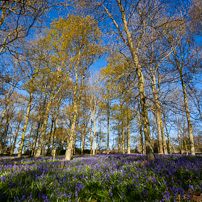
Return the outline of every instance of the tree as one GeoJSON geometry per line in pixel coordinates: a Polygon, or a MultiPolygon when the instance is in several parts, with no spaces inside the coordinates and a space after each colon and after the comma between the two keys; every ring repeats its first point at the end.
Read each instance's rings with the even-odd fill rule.
{"type": "Polygon", "coordinates": [[[112,89],[111,89],[113,85],[111,80],[108,74],[107,69],[102,69],[101,74],[101,80],[105,81],[104,82],[104,88],[102,88],[100,93],[101,99],[99,106],[100,110],[102,110],[102,113],[105,117],[106,115],[107,123],[107,154],[109,154],[109,146],[110,128],[110,117],[111,103],[112,97],[111,95],[112,89]]]}
{"type": "Polygon", "coordinates": [[[99,44],[100,32],[92,18],[88,16],[86,17],[69,15],[67,19],[60,19],[59,21],[52,24],[52,30],[50,34],[53,44],[55,48],[61,55],[61,59],[67,64],[66,68],[70,73],[71,80],[73,85],[73,117],[71,127],[70,135],[68,140],[66,152],[65,156],[65,160],[70,160],[73,146],[74,138],[74,134],[78,111],[78,107],[82,94],[86,71],[99,56],[101,52],[101,49],[99,49],[99,44]]]}
{"type": "Polygon", "coordinates": [[[46,12],[50,10],[51,6],[55,5],[54,4],[54,1],[38,0],[40,1],[23,0],[25,1],[12,0],[14,1],[0,1],[1,20],[0,21],[0,54],[7,52],[13,53],[15,46],[14,44],[18,41],[23,39],[24,38],[29,34],[31,29],[40,19],[46,12]]]}
{"type": "MultiPolygon", "coordinates": [[[[1,100],[1,106],[3,107],[3,111],[1,116],[0,125],[0,137],[2,142],[6,137],[5,138],[6,133],[5,132],[11,119],[10,119],[11,117],[9,115],[9,109],[12,108],[13,105],[18,102],[16,98],[18,95],[15,90],[17,86],[18,87],[19,87],[19,83],[22,78],[22,74],[20,73],[16,64],[12,58],[8,57],[7,60],[8,58],[7,62],[2,62],[3,67],[5,64],[3,63],[8,63],[8,65],[13,65],[13,68],[9,69],[11,70],[7,72],[7,81],[5,82],[4,80],[3,85],[2,93],[3,97],[1,100]]],[[[2,153],[2,145],[0,145],[0,153],[2,153]]]]}
{"type": "Polygon", "coordinates": [[[36,90],[35,81],[35,77],[38,73],[38,69],[37,71],[33,66],[33,62],[32,60],[33,48],[31,52],[30,49],[24,56],[23,60],[18,62],[22,72],[26,75],[24,87],[23,85],[23,88],[28,91],[27,92],[29,95],[27,107],[27,111],[25,121],[23,132],[21,139],[20,147],[18,153],[18,157],[21,157],[24,144],[25,135],[29,119],[31,108],[31,107],[33,103],[33,97],[34,93],[36,90]]]}
{"type": "Polygon", "coordinates": [[[17,126],[14,138],[14,141],[12,145],[11,144],[11,148],[10,155],[12,155],[14,151],[17,139],[19,134],[20,126],[22,122],[24,117],[23,116],[23,111],[19,111],[19,112],[20,113],[16,114],[15,121],[17,122],[17,126]]]}
{"type": "Polygon", "coordinates": [[[192,3],[190,7],[189,14],[190,20],[188,17],[188,26],[191,32],[195,35],[199,35],[199,36],[201,35],[202,25],[202,1],[200,0],[192,0],[192,3]]]}
{"type": "Polygon", "coordinates": [[[177,33],[172,33],[176,36],[170,42],[170,46],[171,46],[173,50],[172,54],[169,58],[169,60],[172,66],[177,73],[178,73],[180,82],[181,83],[184,100],[184,108],[186,113],[188,128],[190,141],[191,155],[195,155],[194,143],[194,139],[192,129],[192,127],[190,115],[188,102],[187,91],[187,87],[191,82],[194,76],[197,74],[198,70],[198,57],[197,53],[193,50],[194,43],[189,36],[186,36],[185,29],[187,27],[181,27],[178,31],[177,33]],[[177,48],[173,48],[175,47],[177,43],[177,48]]]}
{"type": "MultiPolygon", "coordinates": [[[[141,0],[132,4],[127,1],[123,1],[117,0],[113,1],[111,9],[109,6],[109,1],[100,1],[92,2],[91,9],[93,6],[99,12],[103,14],[108,17],[108,22],[110,18],[113,24],[110,27],[113,31],[114,36],[119,37],[118,45],[122,42],[122,50],[124,46],[127,49],[128,55],[130,54],[133,64],[132,68],[134,68],[137,74],[138,78],[139,95],[140,97],[144,127],[145,140],[147,157],[150,161],[154,159],[153,149],[152,149],[150,132],[149,123],[148,111],[146,102],[144,80],[144,75],[142,67],[140,61],[140,51],[143,41],[145,33],[145,30],[149,29],[153,26],[148,19],[153,18],[151,19],[156,20],[155,16],[157,16],[156,13],[161,13],[162,18],[166,11],[162,9],[163,2],[157,1],[143,1],[141,0]]],[[[161,26],[165,24],[165,22],[154,26],[158,29],[160,33],[161,26]]],[[[88,0],[88,5],[84,5],[88,8],[89,2],[88,0]]],[[[164,5],[165,8],[168,5],[164,5]]]]}

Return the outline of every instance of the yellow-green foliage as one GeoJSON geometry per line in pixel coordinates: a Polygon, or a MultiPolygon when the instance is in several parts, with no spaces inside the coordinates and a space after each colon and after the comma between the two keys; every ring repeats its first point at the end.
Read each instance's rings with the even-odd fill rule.
{"type": "Polygon", "coordinates": [[[86,59],[84,60],[88,63],[93,55],[101,53],[100,41],[101,33],[96,24],[96,23],[92,17],[88,16],[85,17],[83,16],[68,15],[67,19],[60,18],[52,22],[50,29],[46,33],[46,37],[50,43],[51,48],[54,52],[54,56],[52,58],[52,62],[58,61],[58,59],[63,60],[69,60],[68,63],[73,63],[77,61],[79,56],[86,59]],[[78,54],[80,51],[81,55],[78,54]]]}

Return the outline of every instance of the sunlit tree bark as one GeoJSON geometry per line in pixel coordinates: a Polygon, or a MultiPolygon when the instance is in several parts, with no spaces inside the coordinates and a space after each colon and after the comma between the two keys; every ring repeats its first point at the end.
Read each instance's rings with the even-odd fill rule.
{"type": "Polygon", "coordinates": [[[25,123],[22,136],[21,139],[20,147],[18,153],[18,157],[21,158],[22,156],[22,152],[24,144],[24,140],[26,131],[29,118],[31,107],[32,103],[33,93],[30,93],[29,101],[28,103],[27,112],[26,116],[25,123]]]}

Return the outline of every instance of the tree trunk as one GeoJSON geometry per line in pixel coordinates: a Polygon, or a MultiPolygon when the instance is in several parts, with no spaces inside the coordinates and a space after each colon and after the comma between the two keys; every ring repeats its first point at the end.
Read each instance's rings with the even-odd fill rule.
{"type": "MultiPolygon", "coordinates": [[[[6,103],[1,119],[0,128],[1,129],[2,129],[3,121],[6,113],[7,105],[6,103]]],[[[2,132],[0,134],[1,135],[0,139],[1,137],[0,148],[0,154],[4,153],[3,152],[3,138],[4,132],[2,132]]],[[[4,131],[5,130],[5,126],[3,130],[4,131]]]]}
{"type": "Polygon", "coordinates": [[[67,142],[67,146],[65,154],[65,161],[70,161],[72,157],[72,151],[74,140],[74,136],[75,132],[74,134],[75,129],[77,114],[77,103],[74,103],[74,113],[71,127],[70,136],[68,141],[67,142]]]}
{"type": "Polygon", "coordinates": [[[121,94],[120,96],[120,105],[121,109],[120,107],[121,113],[121,126],[122,138],[121,142],[122,146],[122,154],[125,154],[125,141],[124,126],[124,117],[123,104],[121,94]]]}
{"type": "Polygon", "coordinates": [[[81,155],[83,155],[85,142],[86,129],[86,125],[84,123],[84,130],[82,134],[82,144],[81,151],[81,155]]]}
{"type": "MultiPolygon", "coordinates": [[[[52,154],[55,148],[54,141],[55,135],[57,128],[58,117],[56,115],[56,118],[54,122],[54,129],[52,134],[51,135],[51,141],[52,145],[51,152],[52,154]]],[[[57,114],[58,116],[58,113],[57,114]]]]}
{"type": "MultiPolygon", "coordinates": [[[[163,109],[162,107],[162,111],[164,119],[163,120],[166,131],[168,142],[168,153],[171,154],[172,154],[171,148],[170,139],[168,131],[166,121],[166,117],[163,109]]],[[[163,127],[163,122],[162,124],[161,122],[162,126],[160,127],[163,127]]],[[[162,118],[161,119],[162,121],[162,118]]]]}
{"type": "Polygon", "coordinates": [[[21,120],[18,124],[17,130],[15,136],[14,142],[11,148],[10,156],[11,155],[12,155],[14,151],[16,142],[18,135],[18,133],[20,128],[21,120]]]}
{"type": "MultiPolygon", "coordinates": [[[[126,34],[127,38],[127,44],[125,44],[129,47],[131,55],[132,55],[133,61],[135,65],[138,77],[138,81],[140,98],[142,110],[143,119],[144,125],[144,130],[145,140],[147,159],[150,160],[154,160],[154,155],[152,146],[151,142],[151,138],[149,124],[149,120],[147,107],[146,102],[144,84],[144,78],[141,65],[139,64],[138,55],[137,55],[139,46],[135,51],[134,47],[131,34],[128,27],[127,23],[126,16],[125,12],[120,0],[117,0],[117,3],[122,14],[122,20],[126,34]]],[[[141,43],[141,38],[139,43],[141,43]]]]}
{"type": "Polygon", "coordinates": [[[139,103],[138,105],[139,117],[139,124],[140,138],[141,152],[141,154],[144,154],[144,144],[143,139],[142,126],[143,128],[142,123],[143,123],[141,111],[139,103]]]}
{"type": "Polygon", "coordinates": [[[182,151],[182,144],[180,130],[181,132],[181,125],[180,127],[179,117],[177,117],[177,133],[179,145],[180,153],[180,154],[184,153],[182,151]]]}
{"type": "Polygon", "coordinates": [[[13,83],[14,79],[12,79],[12,81],[11,88],[10,88],[8,93],[6,97],[5,98],[5,105],[3,113],[1,119],[0,126],[0,130],[2,127],[3,121],[5,117],[6,112],[10,97],[11,97],[13,90],[14,86],[18,83],[14,84],[13,83]]]}
{"type": "Polygon", "coordinates": [[[29,116],[31,108],[32,97],[33,95],[34,94],[30,93],[30,96],[28,105],[26,118],[24,127],[22,136],[21,140],[20,149],[19,147],[18,157],[21,158],[22,156],[22,152],[24,144],[24,142],[25,134],[29,118],[29,116]]]}
{"type": "Polygon", "coordinates": [[[121,151],[121,133],[120,128],[120,124],[119,122],[118,129],[118,153],[122,152],[121,151]]]}
{"type": "Polygon", "coordinates": [[[36,130],[35,138],[34,145],[33,149],[32,156],[35,155],[37,142],[39,134],[39,130],[41,125],[40,121],[36,124],[38,124],[36,130]]]}
{"type": "Polygon", "coordinates": [[[151,138],[149,124],[148,111],[147,109],[145,97],[144,82],[143,76],[142,69],[138,68],[140,69],[137,69],[139,81],[139,89],[141,104],[142,111],[142,115],[144,126],[145,143],[146,149],[147,159],[150,160],[154,160],[154,155],[152,146],[151,142],[151,138]]]}
{"type": "MultiPolygon", "coordinates": [[[[165,134],[162,120],[161,111],[159,111],[160,120],[160,124],[162,136],[163,138],[163,146],[164,154],[168,154],[167,146],[165,134]]],[[[167,135],[167,137],[170,144],[169,138],[169,135],[167,135]]]]}
{"type": "Polygon", "coordinates": [[[158,143],[159,147],[158,152],[159,154],[163,154],[163,148],[161,134],[160,116],[160,107],[158,101],[158,96],[156,88],[156,82],[155,75],[151,75],[153,76],[152,80],[153,84],[152,82],[152,88],[154,103],[155,109],[155,113],[157,125],[158,139],[158,143]]]}
{"type": "MultiPolygon", "coordinates": [[[[110,121],[109,123],[110,117],[110,108],[109,101],[109,97],[108,97],[107,104],[107,154],[109,154],[109,127],[110,121]]],[[[109,89],[108,91],[108,96],[109,96],[109,89]]]]}
{"type": "Polygon", "coordinates": [[[102,136],[101,125],[101,121],[100,119],[99,126],[100,135],[99,146],[99,153],[101,153],[101,148],[102,136]]]}
{"type": "MultiPolygon", "coordinates": [[[[53,131],[54,122],[54,118],[52,116],[51,130],[50,131],[49,138],[48,147],[46,155],[48,155],[50,152],[50,148],[52,139],[53,131]]],[[[55,110],[54,111],[55,113],[55,110]]]]}
{"type": "MultiPolygon", "coordinates": [[[[3,154],[3,135],[4,135],[2,131],[0,134],[0,141],[1,139],[0,144],[0,154],[3,154]]],[[[3,112],[0,124],[0,129],[2,129],[3,122],[5,115],[7,107],[7,105],[6,105],[3,112]]],[[[3,130],[4,132],[4,129],[3,130]]]]}
{"type": "Polygon", "coordinates": [[[97,131],[96,137],[97,135],[96,145],[96,149],[95,153],[98,154],[98,145],[99,147],[98,135],[99,133],[97,131]]]}
{"type": "Polygon", "coordinates": [[[156,104],[156,116],[157,126],[158,136],[159,148],[158,153],[163,154],[163,148],[162,143],[161,132],[160,121],[160,117],[159,112],[156,104]]]}
{"type": "Polygon", "coordinates": [[[10,122],[11,118],[10,116],[7,116],[6,123],[5,123],[3,131],[0,135],[1,140],[0,145],[0,154],[3,153],[4,153],[5,147],[4,146],[4,142],[7,136],[8,127],[10,122]]]}
{"type": "Polygon", "coordinates": [[[93,139],[92,132],[93,118],[93,114],[92,113],[94,112],[91,111],[91,127],[90,131],[91,137],[90,135],[91,146],[90,155],[92,155],[93,151],[92,144],[93,146],[93,139]]]}
{"type": "Polygon", "coordinates": [[[184,99],[184,105],[186,113],[188,126],[189,135],[190,141],[190,145],[191,155],[195,155],[194,139],[192,130],[192,126],[189,112],[188,103],[187,97],[186,88],[183,78],[182,71],[180,71],[181,82],[182,84],[184,99]]]}
{"type": "Polygon", "coordinates": [[[142,127],[142,123],[140,126],[140,134],[141,148],[141,154],[144,154],[144,145],[143,138],[142,127]]]}
{"type": "Polygon", "coordinates": [[[38,119],[38,121],[36,131],[34,145],[32,153],[32,157],[33,156],[36,154],[36,146],[39,138],[39,134],[40,128],[42,124],[42,119],[44,116],[44,110],[43,110],[45,107],[46,103],[47,95],[45,95],[45,98],[42,106],[42,92],[41,92],[39,104],[38,119]]]}
{"type": "MultiPolygon", "coordinates": [[[[27,148],[27,150],[31,150],[31,143],[33,142],[31,140],[32,136],[31,138],[32,134],[34,125],[34,122],[31,126],[31,128],[29,138],[29,144],[27,148]]],[[[31,155],[31,153],[28,154],[31,155]]]]}
{"type": "Polygon", "coordinates": [[[79,98],[77,97],[78,79],[78,67],[80,60],[80,50],[79,52],[79,57],[77,65],[75,70],[75,74],[76,80],[74,88],[73,103],[74,107],[73,108],[73,118],[71,127],[70,134],[69,138],[67,138],[67,146],[65,154],[65,161],[70,161],[72,157],[72,152],[74,141],[75,128],[76,124],[78,108],[78,102],[79,98]]]}
{"type": "Polygon", "coordinates": [[[123,116],[122,118],[121,130],[122,134],[122,154],[125,154],[125,138],[124,129],[123,116]]]}
{"type": "MultiPolygon", "coordinates": [[[[131,111],[127,111],[127,153],[130,154],[130,112],[131,111]]],[[[130,108],[128,109],[130,110],[130,108]]]]}
{"type": "Polygon", "coordinates": [[[75,153],[75,150],[76,146],[75,148],[76,136],[78,128],[78,123],[76,121],[75,128],[75,132],[73,142],[72,157],[75,153]]]}
{"type": "Polygon", "coordinates": [[[93,115],[94,125],[94,129],[93,142],[93,155],[95,155],[95,133],[96,135],[95,128],[95,117],[96,105],[95,107],[96,103],[94,103],[94,110],[93,115]]]}
{"type": "MultiPolygon", "coordinates": [[[[49,101],[47,106],[45,110],[45,114],[43,126],[42,125],[41,137],[39,138],[38,147],[36,152],[35,157],[39,157],[41,155],[41,151],[44,141],[44,140],[46,133],[47,126],[49,114],[50,113],[50,109],[52,102],[53,98],[53,94],[52,94],[49,101]]],[[[53,91],[55,90],[54,88],[53,91]]]]}
{"type": "MultiPolygon", "coordinates": [[[[185,148],[185,149],[187,156],[189,152],[188,153],[187,144],[185,139],[186,125],[185,116],[183,107],[182,105],[183,119],[183,136],[185,148]]],[[[182,103],[182,100],[181,101],[182,103]]]]}

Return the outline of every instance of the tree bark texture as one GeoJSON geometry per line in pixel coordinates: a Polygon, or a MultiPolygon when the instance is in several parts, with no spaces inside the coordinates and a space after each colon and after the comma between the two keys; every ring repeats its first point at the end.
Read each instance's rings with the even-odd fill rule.
{"type": "Polygon", "coordinates": [[[20,149],[19,147],[18,157],[21,158],[22,154],[22,152],[24,144],[24,140],[26,131],[29,118],[29,116],[31,108],[32,98],[33,94],[31,92],[30,95],[27,111],[26,118],[24,127],[22,136],[21,140],[20,149]]]}
{"type": "MultiPolygon", "coordinates": [[[[130,154],[130,112],[131,111],[127,111],[127,153],[130,154]]],[[[128,109],[130,110],[130,108],[128,109]]]]}
{"type": "Polygon", "coordinates": [[[71,127],[69,141],[68,139],[67,146],[65,154],[65,161],[70,161],[72,157],[72,152],[74,140],[74,136],[75,132],[74,134],[76,124],[77,114],[77,104],[75,101],[74,106],[74,113],[71,127]]]}
{"type": "Polygon", "coordinates": [[[185,109],[186,113],[187,121],[188,125],[189,137],[190,141],[190,145],[191,155],[195,155],[194,139],[192,130],[192,126],[190,116],[188,105],[187,95],[186,91],[186,87],[183,79],[182,70],[180,73],[182,88],[183,88],[184,104],[185,109]]]}
{"type": "MultiPolygon", "coordinates": [[[[51,95],[50,99],[46,108],[45,111],[44,121],[41,132],[41,137],[39,138],[38,147],[36,152],[35,157],[39,157],[41,155],[41,151],[44,141],[44,140],[46,133],[47,126],[50,110],[50,108],[52,103],[53,95],[51,95]]],[[[54,88],[53,92],[55,90],[54,88]]]]}
{"type": "Polygon", "coordinates": [[[14,151],[16,143],[16,142],[18,135],[20,127],[21,121],[18,123],[17,130],[15,136],[13,146],[12,144],[10,155],[12,155],[14,151]]]}
{"type": "MultiPolygon", "coordinates": [[[[108,97],[107,104],[107,154],[109,154],[109,131],[110,117],[110,110],[109,97],[108,97]]],[[[108,96],[109,96],[109,89],[108,91],[108,96]]]]}

